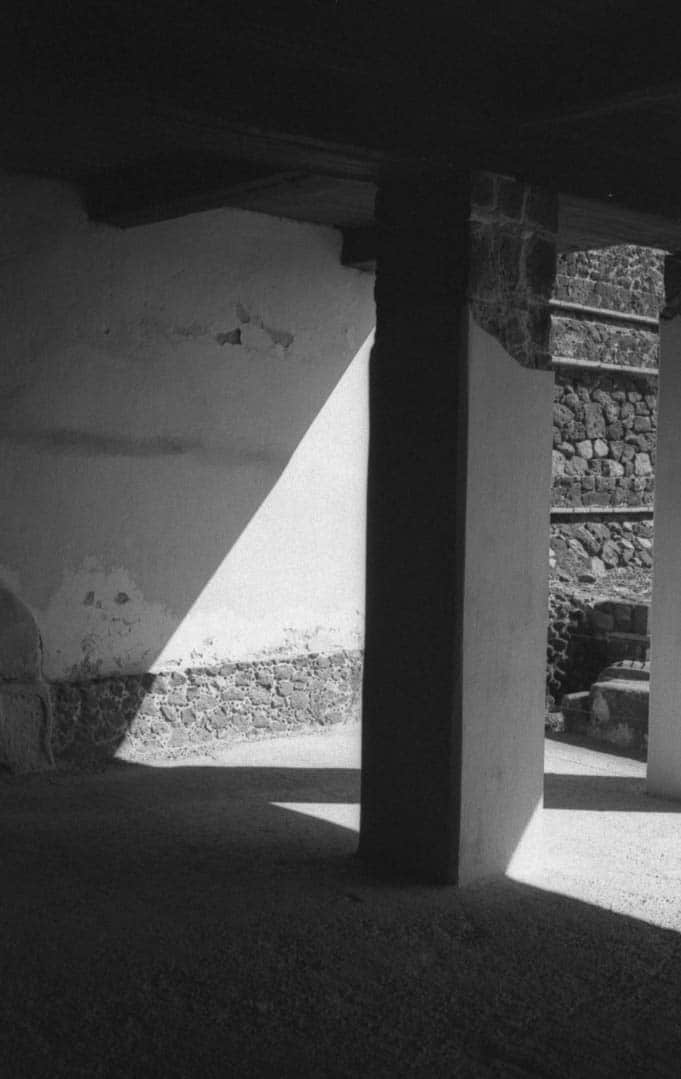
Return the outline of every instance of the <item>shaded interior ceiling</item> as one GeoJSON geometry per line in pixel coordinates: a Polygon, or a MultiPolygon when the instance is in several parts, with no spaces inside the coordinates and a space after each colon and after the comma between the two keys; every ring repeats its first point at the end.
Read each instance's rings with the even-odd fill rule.
{"type": "Polygon", "coordinates": [[[381,169],[438,163],[442,168],[487,167],[553,186],[564,193],[681,221],[681,86],[678,20],[635,2],[565,0],[559,5],[530,1],[420,4],[382,0],[309,0],[189,3],[184,0],[100,0],[95,4],[24,0],[6,20],[0,76],[5,110],[0,132],[0,162],[6,168],[69,178],[83,184],[95,215],[129,221],[227,203],[347,227],[371,222],[374,185],[381,169]]]}

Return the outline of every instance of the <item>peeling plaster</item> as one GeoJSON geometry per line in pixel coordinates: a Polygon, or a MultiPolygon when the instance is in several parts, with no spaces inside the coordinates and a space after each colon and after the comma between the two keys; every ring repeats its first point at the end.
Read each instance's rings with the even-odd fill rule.
{"type": "Polygon", "coordinates": [[[374,322],[373,281],[340,265],[337,232],[230,209],[207,212],[128,232],[89,223],[74,188],[19,178],[0,188],[0,219],[9,226],[0,243],[13,262],[0,265],[0,289],[8,301],[0,306],[0,498],[10,508],[0,538],[0,557],[9,569],[5,579],[28,604],[44,637],[46,674],[51,679],[154,670],[164,661],[181,666],[207,656],[241,658],[241,653],[349,647],[362,631],[363,561],[365,364],[343,389],[339,383],[374,322]],[[240,331],[241,345],[215,339],[240,331]]]}
{"type": "Polygon", "coordinates": [[[97,558],[87,558],[78,570],[64,572],[60,588],[52,597],[46,610],[40,613],[40,623],[43,635],[45,676],[49,679],[95,677],[121,670],[132,672],[147,670],[178,622],[177,617],[161,604],[146,601],[139,587],[123,567],[106,570],[97,558]]]}
{"type": "MultiPolygon", "coordinates": [[[[290,331],[277,329],[267,325],[259,316],[251,314],[241,303],[237,303],[236,308],[237,316],[242,324],[261,330],[271,343],[286,350],[293,344],[295,337],[290,331]]],[[[261,335],[254,335],[251,330],[244,340],[253,347],[257,347],[257,343],[263,340],[261,335]]],[[[242,341],[240,336],[239,343],[242,341]]]]}

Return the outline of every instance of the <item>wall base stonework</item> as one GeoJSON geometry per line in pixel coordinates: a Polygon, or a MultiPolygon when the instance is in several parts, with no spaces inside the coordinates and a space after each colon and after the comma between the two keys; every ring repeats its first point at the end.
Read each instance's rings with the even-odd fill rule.
{"type": "Polygon", "coordinates": [[[84,682],[54,683],[50,686],[54,710],[53,751],[57,761],[82,761],[111,758],[120,747],[129,755],[177,754],[194,749],[207,749],[212,743],[235,741],[308,727],[321,727],[360,719],[362,656],[360,651],[343,651],[331,655],[309,654],[292,657],[224,664],[214,668],[194,668],[151,674],[113,676],[84,682]]]}

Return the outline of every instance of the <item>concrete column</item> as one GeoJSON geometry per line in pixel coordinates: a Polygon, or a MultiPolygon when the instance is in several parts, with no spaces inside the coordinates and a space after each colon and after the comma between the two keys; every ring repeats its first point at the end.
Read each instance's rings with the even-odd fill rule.
{"type": "Polygon", "coordinates": [[[681,256],[668,256],[665,265],[666,304],[660,319],[660,364],[655,490],[654,578],[651,613],[651,656],[648,761],[647,773],[649,793],[657,795],[681,798],[681,441],[679,437],[678,418],[681,413],[681,256]]]}
{"type": "Polygon", "coordinates": [[[464,882],[504,870],[541,800],[546,643],[552,376],[547,367],[549,297],[553,279],[555,204],[522,185],[487,175],[446,181],[385,184],[378,198],[379,248],[376,285],[377,331],[371,362],[366,626],[360,852],[373,868],[430,882],[464,882]]]}

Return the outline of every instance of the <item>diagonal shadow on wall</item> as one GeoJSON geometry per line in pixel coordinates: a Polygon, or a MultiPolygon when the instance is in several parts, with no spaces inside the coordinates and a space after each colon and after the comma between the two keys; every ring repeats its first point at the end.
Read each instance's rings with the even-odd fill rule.
{"type": "Polygon", "coordinates": [[[357,698],[363,575],[367,339],[374,317],[372,277],[340,265],[340,233],[232,210],[214,211],[126,231],[90,223],[73,188],[25,177],[6,179],[2,191],[13,225],[3,237],[0,283],[5,294],[0,339],[7,360],[2,375],[0,490],[9,512],[0,544],[0,578],[32,611],[43,639],[43,675],[54,686],[58,752],[65,750],[70,730],[88,728],[101,748],[113,746],[137,717],[140,737],[155,743],[192,731],[215,738],[232,727],[307,722],[336,721],[357,698]],[[230,663],[275,655],[285,660],[335,655],[329,695],[313,663],[277,680],[274,664],[269,668],[270,686],[229,668],[230,663]],[[167,685],[151,676],[160,669],[178,675],[167,685]],[[218,726],[202,725],[211,709],[218,726]]]}

